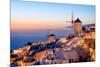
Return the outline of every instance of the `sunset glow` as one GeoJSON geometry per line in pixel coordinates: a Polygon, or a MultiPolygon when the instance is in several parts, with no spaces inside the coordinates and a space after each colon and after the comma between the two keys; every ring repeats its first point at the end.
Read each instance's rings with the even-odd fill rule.
{"type": "Polygon", "coordinates": [[[49,3],[43,3],[39,2],[41,3],[33,2],[27,2],[15,1],[13,0],[11,3],[11,31],[17,32],[20,31],[18,32],[23,31],[31,31],[45,29],[62,29],[66,27],[64,26],[68,26],[71,25],[71,16],[72,10],[74,13],[74,19],[76,19],[78,17],[82,20],[83,24],[88,23],[88,24],[90,23],[94,23],[95,19],[94,16],[95,18],[95,10],[94,12],[95,7],[93,6],[88,6],[90,5],[86,6],[78,5],[71,4],[73,5],[69,4],[58,4],[60,5],[52,3],[51,4],[49,3]],[[69,21],[70,21],[70,22],[66,22],[69,21]]]}
{"type": "MultiPolygon", "coordinates": [[[[21,22],[23,23],[19,22],[21,23],[16,22],[13,22],[12,26],[11,24],[11,30],[14,31],[29,31],[34,30],[32,31],[37,30],[51,29],[61,29],[65,27],[66,25],[66,23],[54,22],[53,24],[49,24],[46,22],[29,22],[31,23],[23,22],[25,23],[21,22]]],[[[49,23],[50,23],[50,22],[49,21],[49,23]]],[[[52,22],[51,21],[51,23],[52,23],[52,22]]]]}

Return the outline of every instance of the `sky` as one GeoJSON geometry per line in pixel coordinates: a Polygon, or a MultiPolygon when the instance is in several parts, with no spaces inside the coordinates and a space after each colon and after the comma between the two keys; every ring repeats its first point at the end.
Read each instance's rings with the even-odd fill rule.
{"type": "Polygon", "coordinates": [[[71,25],[71,16],[73,11],[73,15],[75,21],[76,18],[80,18],[80,20],[81,20],[83,24],[88,24],[95,23],[95,6],[91,5],[84,5],[68,4],[64,4],[52,3],[36,2],[27,2],[21,1],[11,0],[11,32],[23,32],[21,31],[26,32],[31,31],[36,32],[36,31],[51,29],[57,30],[65,28],[65,26],[67,26],[71,25]]]}

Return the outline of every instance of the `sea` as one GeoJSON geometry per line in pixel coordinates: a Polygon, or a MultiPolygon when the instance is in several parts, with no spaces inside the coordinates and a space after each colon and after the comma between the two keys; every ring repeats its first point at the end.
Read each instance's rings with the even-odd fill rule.
{"type": "MultiPolygon", "coordinates": [[[[44,36],[16,36],[18,34],[14,33],[13,35],[12,34],[10,35],[10,50],[14,50],[25,46],[26,43],[27,44],[29,42],[47,41],[47,36],[45,35],[44,36]]],[[[71,33],[71,31],[68,31],[67,32],[65,31],[65,32],[58,31],[58,34],[56,34],[56,36],[58,38],[64,37],[68,35],[68,33],[71,33]],[[67,33],[65,34],[65,33],[67,33]]],[[[41,34],[40,35],[41,35],[41,34]]]]}
{"type": "Polygon", "coordinates": [[[36,36],[11,36],[10,41],[10,45],[11,43],[10,47],[12,51],[13,50],[26,46],[24,45],[28,43],[28,42],[32,42],[45,41],[47,40],[47,37],[42,36],[44,37],[36,36]]]}

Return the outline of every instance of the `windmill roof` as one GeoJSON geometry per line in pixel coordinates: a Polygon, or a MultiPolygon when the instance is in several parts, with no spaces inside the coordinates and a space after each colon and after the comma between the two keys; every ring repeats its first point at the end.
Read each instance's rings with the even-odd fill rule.
{"type": "Polygon", "coordinates": [[[81,23],[81,21],[78,17],[74,22],[77,23],[75,22],[81,23]]]}

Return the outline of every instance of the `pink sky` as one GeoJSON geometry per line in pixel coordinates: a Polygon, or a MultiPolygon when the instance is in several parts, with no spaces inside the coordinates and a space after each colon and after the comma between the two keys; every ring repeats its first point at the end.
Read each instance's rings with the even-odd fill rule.
{"type": "Polygon", "coordinates": [[[71,24],[69,23],[66,24],[66,22],[41,22],[29,21],[30,22],[26,21],[18,21],[14,20],[16,21],[11,21],[11,31],[29,31],[33,30],[31,31],[36,30],[49,29],[62,29],[66,26],[71,24]]]}

